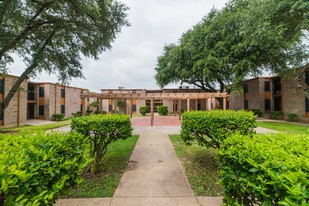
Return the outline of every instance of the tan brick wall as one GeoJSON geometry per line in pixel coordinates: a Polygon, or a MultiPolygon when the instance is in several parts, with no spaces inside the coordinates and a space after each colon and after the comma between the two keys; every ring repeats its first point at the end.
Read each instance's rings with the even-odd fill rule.
{"type": "MultiPolygon", "coordinates": [[[[76,112],[80,111],[80,95],[82,90],[80,89],[68,87],[65,87],[65,117],[71,117],[72,115],[72,113],[76,113],[76,112]]],[[[58,96],[61,97],[61,94],[58,96]]]]}
{"type": "Polygon", "coordinates": [[[292,78],[293,79],[286,80],[282,80],[281,87],[282,103],[283,111],[286,115],[290,113],[294,113],[298,115],[298,117],[303,118],[305,117],[305,97],[302,90],[299,89],[294,79],[292,78]]]}
{"type": "Polygon", "coordinates": [[[255,78],[246,82],[248,85],[248,108],[251,109],[258,109],[264,112],[264,85],[263,81],[259,78],[255,78]]]}
{"type": "MultiPolygon", "coordinates": [[[[4,112],[4,117],[3,126],[5,127],[16,126],[18,122],[18,112],[19,114],[19,125],[24,125],[26,124],[27,110],[27,94],[25,91],[27,88],[27,80],[26,80],[20,85],[21,90],[20,91],[15,93],[14,97],[12,99],[9,104],[9,105],[4,112]],[[18,110],[18,94],[19,93],[19,98],[20,106],[18,110]]],[[[16,77],[7,75],[4,79],[4,96],[6,96],[11,88],[12,86],[18,78],[16,77]]]]}
{"type": "Polygon", "coordinates": [[[230,93],[228,98],[229,104],[229,109],[234,110],[243,110],[244,108],[244,96],[243,91],[234,91],[230,93]]]}

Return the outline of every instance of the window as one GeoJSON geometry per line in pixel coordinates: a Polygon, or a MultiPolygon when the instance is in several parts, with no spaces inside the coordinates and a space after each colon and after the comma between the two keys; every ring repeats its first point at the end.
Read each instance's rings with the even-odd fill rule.
{"type": "Polygon", "coordinates": [[[113,111],[112,110],[112,105],[109,105],[109,112],[113,111]]]}
{"type": "Polygon", "coordinates": [[[305,108],[307,114],[309,111],[309,100],[307,97],[305,100],[305,108]]]}
{"type": "Polygon", "coordinates": [[[305,81],[308,86],[309,84],[309,71],[305,72],[305,81]]]}
{"type": "Polygon", "coordinates": [[[81,103],[80,107],[80,111],[83,111],[83,105],[81,103]]]}
{"type": "Polygon", "coordinates": [[[39,97],[44,97],[44,87],[39,87],[39,97]]]}
{"type": "Polygon", "coordinates": [[[248,109],[249,108],[248,105],[248,100],[244,100],[244,109],[248,109]]]}
{"type": "Polygon", "coordinates": [[[265,110],[270,110],[270,100],[265,100],[264,105],[265,110]]]}
{"type": "Polygon", "coordinates": [[[40,105],[39,108],[39,116],[44,116],[44,105],[40,105]]]}
{"type": "MultiPolygon", "coordinates": [[[[1,122],[4,118],[4,113],[1,113],[0,116],[0,117],[1,122]]],[[[2,104],[1,102],[0,104],[2,104]]]]}
{"type": "Polygon", "coordinates": [[[270,91],[270,82],[269,81],[265,81],[264,84],[264,91],[266,92],[270,91]]]}
{"type": "Polygon", "coordinates": [[[0,79],[0,93],[3,94],[4,92],[4,80],[2,79],[0,79]]]}
{"type": "Polygon", "coordinates": [[[244,84],[244,93],[248,93],[248,84],[244,84]]]}
{"type": "Polygon", "coordinates": [[[132,111],[135,112],[136,112],[136,105],[132,105],[132,111]]]}
{"type": "Polygon", "coordinates": [[[88,103],[89,102],[89,98],[87,98],[88,103]]]}
{"type": "Polygon", "coordinates": [[[61,105],[61,114],[64,114],[65,112],[65,105],[61,105]]]}
{"type": "Polygon", "coordinates": [[[65,98],[65,89],[61,89],[61,98],[65,98]]]}
{"type": "Polygon", "coordinates": [[[88,105],[87,108],[88,112],[90,109],[90,107],[88,105]]]}

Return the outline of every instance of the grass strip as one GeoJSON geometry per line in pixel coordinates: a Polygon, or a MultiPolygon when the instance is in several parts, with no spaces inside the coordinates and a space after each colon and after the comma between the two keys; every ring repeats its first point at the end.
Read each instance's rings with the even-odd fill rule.
{"type": "Polygon", "coordinates": [[[72,188],[64,198],[92,198],[113,197],[115,190],[118,185],[123,174],[127,166],[130,157],[139,136],[134,135],[134,137],[123,140],[116,141],[110,144],[108,150],[103,159],[100,166],[100,172],[95,175],[81,175],[84,177],[84,181],[79,185],[74,188],[72,188]]]}
{"type": "Polygon", "coordinates": [[[206,147],[202,147],[194,143],[192,146],[186,146],[182,139],[181,139],[180,135],[170,135],[170,138],[174,146],[177,155],[181,162],[192,188],[197,196],[219,196],[223,195],[223,191],[220,185],[217,183],[219,179],[219,174],[218,167],[216,161],[216,153],[214,149],[207,149],[206,147]]]}
{"type": "Polygon", "coordinates": [[[287,133],[308,134],[309,134],[309,126],[293,124],[289,123],[277,122],[261,121],[257,121],[256,123],[258,127],[261,127],[274,130],[281,131],[287,133]]]}
{"type": "Polygon", "coordinates": [[[70,120],[64,120],[66,121],[62,121],[54,123],[43,125],[26,125],[24,126],[11,128],[1,129],[1,132],[17,132],[23,130],[42,131],[44,131],[61,127],[66,126],[70,124],[70,120]]]}

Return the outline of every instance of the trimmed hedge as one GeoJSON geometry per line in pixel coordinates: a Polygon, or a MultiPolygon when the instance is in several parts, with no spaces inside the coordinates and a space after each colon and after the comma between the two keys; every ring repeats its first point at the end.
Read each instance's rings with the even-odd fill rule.
{"type": "Polygon", "coordinates": [[[71,120],[71,127],[73,131],[76,131],[82,134],[90,140],[90,153],[92,158],[93,156],[94,161],[91,167],[93,172],[98,172],[100,162],[107,150],[108,145],[112,142],[120,139],[124,139],[128,138],[132,136],[132,130],[133,130],[131,126],[130,117],[126,115],[121,115],[117,114],[111,115],[97,114],[99,115],[93,115],[75,118],[71,120]]]}
{"type": "Polygon", "coordinates": [[[271,119],[277,119],[275,120],[283,119],[284,115],[283,116],[283,112],[279,111],[271,111],[269,115],[271,119]]]}
{"type": "Polygon", "coordinates": [[[291,121],[296,121],[298,116],[296,115],[298,114],[292,113],[291,113],[287,115],[288,120],[291,121]]]}
{"type": "Polygon", "coordinates": [[[228,137],[237,132],[246,135],[251,135],[255,133],[256,121],[253,112],[225,110],[227,111],[219,110],[215,110],[211,111],[196,111],[184,112],[181,129],[181,137],[189,146],[193,141],[197,141],[199,145],[208,147],[219,148],[224,140],[228,137]]]}
{"type": "Polygon", "coordinates": [[[52,205],[61,194],[70,187],[79,183],[83,180],[80,175],[83,168],[90,163],[89,151],[86,146],[84,137],[77,133],[58,133],[54,132],[50,133],[41,132],[39,133],[23,133],[19,135],[0,135],[0,202],[4,200],[4,205],[8,206],[15,205],[35,206],[44,205],[52,205]]]}
{"type": "Polygon", "coordinates": [[[261,110],[257,109],[250,109],[248,110],[254,113],[254,115],[255,115],[259,117],[262,117],[263,114],[261,110]]]}
{"type": "Polygon", "coordinates": [[[140,106],[139,108],[139,112],[144,116],[149,112],[148,106],[140,106]]]}
{"type": "Polygon", "coordinates": [[[63,119],[64,119],[64,114],[53,114],[51,118],[52,121],[59,121],[63,119]]]}
{"type": "Polygon", "coordinates": [[[237,134],[231,137],[227,138],[218,153],[219,165],[222,178],[220,182],[225,192],[224,201],[226,205],[241,205],[245,206],[250,205],[309,205],[309,135],[303,135],[280,134],[272,135],[265,135],[250,137],[237,134]]]}
{"type": "Polygon", "coordinates": [[[166,106],[158,106],[158,111],[159,115],[166,116],[168,113],[168,107],[166,106]]]}

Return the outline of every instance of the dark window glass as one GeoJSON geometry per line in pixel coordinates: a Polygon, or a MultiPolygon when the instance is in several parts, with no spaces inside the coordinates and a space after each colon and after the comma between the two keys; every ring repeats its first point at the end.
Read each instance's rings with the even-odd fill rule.
{"type": "Polygon", "coordinates": [[[88,103],[89,102],[89,98],[87,98],[88,103]]]}
{"type": "MultiPolygon", "coordinates": [[[[4,118],[4,113],[0,113],[0,120],[3,120],[4,118]]],[[[0,102],[0,104],[1,104],[1,103],[0,102]]]]}
{"type": "Polygon", "coordinates": [[[306,109],[305,109],[307,114],[308,111],[309,113],[309,99],[307,97],[305,101],[307,101],[305,103],[306,109]]]}
{"type": "Polygon", "coordinates": [[[4,80],[2,79],[0,79],[0,93],[3,94],[4,92],[4,80]]]}
{"type": "Polygon", "coordinates": [[[276,95],[280,95],[281,93],[281,80],[279,79],[275,79],[273,83],[274,88],[273,88],[275,96],[276,95]]]}
{"type": "Polygon", "coordinates": [[[244,84],[244,93],[248,93],[248,84],[244,84]]]}
{"type": "Polygon", "coordinates": [[[83,111],[83,105],[81,103],[80,107],[80,111],[83,111]]]}
{"type": "Polygon", "coordinates": [[[265,100],[265,103],[264,104],[265,110],[270,110],[270,100],[265,100]]]}
{"type": "Polygon", "coordinates": [[[112,110],[112,105],[109,105],[109,112],[113,111],[112,110]]]}
{"type": "Polygon", "coordinates": [[[65,89],[61,89],[61,98],[65,98],[65,89]]]}
{"type": "Polygon", "coordinates": [[[40,105],[39,108],[39,115],[42,116],[44,115],[44,105],[40,105]]]}
{"type": "Polygon", "coordinates": [[[269,81],[265,81],[264,84],[264,91],[270,91],[270,82],[269,81]]]}
{"type": "Polygon", "coordinates": [[[65,112],[65,105],[61,105],[61,114],[64,114],[65,112]]]}
{"type": "Polygon", "coordinates": [[[309,71],[305,72],[305,81],[308,86],[309,84],[309,72],[307,72],[309,71]]]}
{"type": "Polygon", "coordinates": [[[248,100],[244,100],[244,109],[248,109],[249,108],[248,105],[248,100]]]}
{"type": "Polygon", "coordinates": [[[44,87],[39,87],[39,97],[44,97],[44,87]]]}
{"type": "Polygon", "coordinates": [[[90,109],[90,107],[88,105],[87,108],[88,112],[90,109]]]}
{"type": "Polygon", "coordinates": [[[132,111],[135,112],[136,112],[136,105],[132,105],[132,111]]]}

